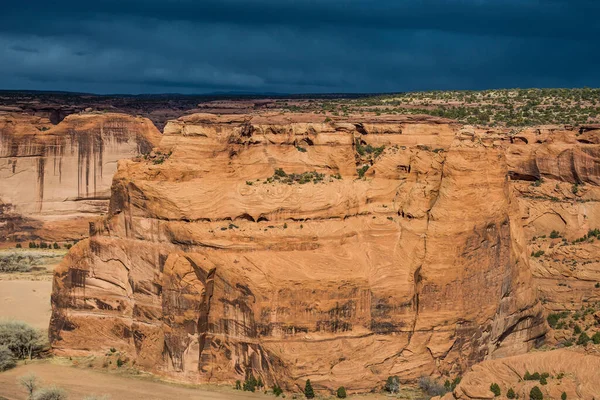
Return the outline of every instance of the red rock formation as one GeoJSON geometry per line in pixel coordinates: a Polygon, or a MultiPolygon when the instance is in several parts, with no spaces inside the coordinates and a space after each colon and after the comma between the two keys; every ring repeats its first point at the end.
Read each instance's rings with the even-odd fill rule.
{"type": "Polygon", "coordinates": [[[122,161],[113,182],[109,216],[93,225],[93,236],[74,247],[55,274],[51,328],[54,350],[63,354],[100,354],[115,346],[146,369],[195,382],[232,382],[250,372],[290,389],[300,387],[308,377],[317,389],[334,389],[341,385],[354,392],[377,389],[388,375],[399,375],[404,382],[432,373],[459,373],[480,360],[527,352],[545,332],[545,323],[532,281],[518,201],[508,177],[510,160],[506,155],[506,136],[482,136],[436,118],[404,117],[322,122],[318,117],[303,115],[217,116],[200,113],[167,124],[160,148],[148,160],[122,161]]]}
{"type": "Polygon", "coordinates": [[[47,119],[17,114],[0,114],[0,200],[3,204],[0,214],[0,232],[5,239],[10,241],[40,238],[48,240],[78,239],[87,235],[89,218],[99,215],[107,210],[111,182],[119,159],[131,157],[150,150],[160,140],[160,134],[149,120],[118,114],[93,114],[71,115],[54,127],[47,119]]]}

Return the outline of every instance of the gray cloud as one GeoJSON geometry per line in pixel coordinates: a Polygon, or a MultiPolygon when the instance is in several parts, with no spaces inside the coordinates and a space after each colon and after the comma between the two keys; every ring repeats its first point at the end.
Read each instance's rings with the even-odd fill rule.
{"type": "Polygon", "coordinates": [[[595,71],[600,59],[599,46],[600,25],[594,21],[600,9],[596,1],[472,0],[340,1],[242,0],[208,1],[174,0],[103,0],[88,2],[59,0],[52,2],[34,0],[27,2],[10,2],[0,16],[0,88],[89,91],[99,93],[148,93],[169,92],[198,93],[215,91],[292,92],[371,92],[440,89],[477,89],[495,87],[545,87],[600,86],[600,75],[595,71]]]}

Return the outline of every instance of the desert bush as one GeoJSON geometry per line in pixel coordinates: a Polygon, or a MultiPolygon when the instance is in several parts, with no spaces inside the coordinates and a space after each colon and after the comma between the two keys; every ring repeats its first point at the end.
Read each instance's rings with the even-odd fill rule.
{"type": "Polygon", "coordinates": [[[516,395],[513,389],[511,388],[509,388],[507,392],[507,395],[506,395],[508,399],[515,399],[516,397],[516,395]]]}
{"type": "Polygon", "coordinates": [[[541,377],[539,373],[537,372],[533,373],[535,374],[530,374],[527,370],[523,378],[525,380],[535,380],[539,381],[540,377],[541,377]]]}
{"type": "Polygon", "coordinates": [[[66,400],[67,396],[66,392],[62,389],[57,387],[48,387],[50,388],[45,388],[38,391],[33,395],[33,400],[66,400]]]}
{"type": "Polygon", "coordinates": [[[38,355],[44,348],[46,342],[41,332],[23,322],[16,321],[0,322],[0,346],[7,346],[15,357],[19,359],[29,358],[30,359],[38,355]]]}
{"type": "Polygon", "coordinates": [[[336,397],[339,398],[346,398],[347,396],[347,394],[345,388],[342,386],[343,387],[339,387],[336,392],[336,397]]]}
{"type": "Polygon", "coordinates": [[[235,387],[236,390],[241,390],[242,388],[241,382],[240,380],[236,380],[235,387]]]}
{"type": "Polygon", "coordinates": [[[258,382],[252,373],[246,379],[244,383],[243,384],[243,390],[246,391],[255,392],[258,382]]]}
{"type": "Polygon", "coordinates": [[[492,383],[490,386],[490,390],[494,395],[495,397],[500,396],[501,392],[501,390],[498,384],[496,383],[492,383]]]}
{"type": "Polygon", "coordinates": [[[369,165],[363,165],[362,167],[357,169],[357,173],[359,177],[359,178],[363,178],[365,174],[368,170],[369,169],[369,165]]]}
{"type": "Polygon", "coordinates": [[[276,397],[278,397],[283,394],[283,391],[281,387],[276,384],[272,387],[273,393],[276,397]]]}
{"type": "Polygon", "coordinates": [[[562,392],[561,396],[561,400],[567,400],[567,396],[566,392],[562,392]]]}
{"type": "Polygon", "coordinates": [[[460,377],[457,377],[452,380],[453,381],[446,380],[444,384],[444,386],[447,392],[449,392],[454,391],[454,390],[459,383],[460,383],[461,379],[460,377]]]}
{"type": "Polygon", "coordinates": [[[0,257],[0,272],[26,272],[30,271],[32,266],[36,264],[36,261],[31,255],[18,253],[12,254],[5,254],[0,257]]]}
{"type": "Polygon", "coordinates": [[[398,392],[400,388],[400,381],[398,376],[389,376],[386,381],[385,385],[384,386],[384,390],[390,393],[398,393],[398,392]]]}
{"type": "Polygon", "coordinates": [[[22,248],[22,247],[21,243],[17,243],[16,246],[16,248],[22,248]]]}
{"type": "Polygon", "coordinates": [[[0,345],[0,372],[3,371],[13,368],[17,365],[16,364],[12,351],[6,346],[0,345]]]}
{"type": "Polygon", "coordinates": [[[538,386],[534,386],[531,390],[529,395],[530,399],[531,400],[543,400],[543,394],[539,388],[538,386]]]}
{"type": "Polygon", "coordinates": [[[310,380],[308,379],[306,382],[304,392],[305,396],[307,399],[311,399],[315,397],[314,391],[311,384],[310,380]]]}
{"type": "Polygon", "coordinates": [[[577,343],[577,345],[583,345],[583,346],[587,345],[590,340],[589,336],[585,333],[587,332],[582,332],[578,338],[577,343]]]}
{"type": "Polygon", "coordinates": [[[592,337],[591,340],[592,340],[594,344],[600,344],[600,332],[596,332],[592,337]]]}
{"type": "Polygon", "coordinates": [[[110,400],[110,397],[107,395],[98,396],[96,395],[89,395],[85,397],[81,400],[110,400]]]}
{"type": "Polygon", "coordinates": [[[434,380],[427,376],[422,376],[419,380],[419,385],[420,389],[427,393],[428,395],[433,396],[438,396],[445,395],[446,391],[445,387],[434,380]]]}
{"type": "Polygon", "coordinates": [[[28,399],[33,399],[34,392],[36,391],[39,385],[39,380],[38,376],[32,373],[20,377],[19,382],[20,385],[27,391],[28,395],[28,399]]]}

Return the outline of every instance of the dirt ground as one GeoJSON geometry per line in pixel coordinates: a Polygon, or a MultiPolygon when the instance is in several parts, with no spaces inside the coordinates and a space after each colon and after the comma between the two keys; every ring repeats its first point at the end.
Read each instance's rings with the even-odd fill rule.
{"type": "MultiPolygon", "coordinates": [[[[198,386],[164,382],[158,381],[154,378],[144,375],[134,376],[69,366],[64,364],[68,362],[66,359],[34,361],[26,365],[19,365],[17,368],[0,373],[0,399],[17,400],[24,400],[28,397],[17,381],[20,377],[29,373],[34,373],[41,381],[41,387],[56,386],[66,390],[69,400],[80,400],[89,395],[107,396],[107,400],[169,400],[174,399],[189,400],[227,400],[276,399],[273,394],[242,392],[227,386],[207,385],[198,386]]],[[[365,394],[363,395],[349,395],[347,399],[360,400],[382,400],[390,398],[383,394],[365,394]]],[[[421,398],[415,389],[403,388],[400,394],[393,398],[412,400],[421,398]]],[[[286,399],[305,399],[302,394],[285,393],[286,399]]],[[[326,396],[317,395],[317,400],[324,399],[335,399],[334,395],[326,396]]]]}
{"type": "Polygon", "coordinates": [[[27,396],[18,383],[18,378],[28,373],[35,373],[41,380],[43,386],[55,385],[64,389],[68,392],[69,400],[79,400],[88,395],[109,395],[111,400],[123,399],[132,400],[194,399],[205,400],[223,400],[230,399],[237,400],[274,397],[256,393],[238,392],[232,389],[223,387],[209,387],[200,389],[172,384],[155,382],[144,379],[120,376],[115,374],[77,368],[45,362],[41,363],[37,362],[26,365],[21,365],[14,369],[0,373],[0,395],[10,400],[25,400],[27,396]]]}
{"type": "Polygon", "coordinates": [[[34,281],[24,280],[0,280],[0,320],[9,319],[13,319],[23,321],[37,328],[46,330],[48,328],[51,311],[50,298],[52,282],[47,280],[34,281]]]}

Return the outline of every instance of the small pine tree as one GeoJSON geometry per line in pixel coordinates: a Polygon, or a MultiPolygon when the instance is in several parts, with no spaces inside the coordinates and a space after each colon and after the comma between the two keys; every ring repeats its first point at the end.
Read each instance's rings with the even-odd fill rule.
{"type": "Polygon", "coordinates": [[[587,345],[590,340],[590,339],[586,333],[587,332],[582,332],[579,337],[577,341],[577,345],[583,345],[583,346],[587,345]]]}
{"type": "Polygon", "coordinates": [[[542,376],[539,381],[541,385],[547,385],[547,378],[543,376],[542,376]]]}
{"type": "Polygon", "coordinates": [[[22,247],[21,243],[17,243],[16,246],[16,248],[22,248],[22,247]]]}
{"type": "Polygon", "coordinates": [[[235,387],[236,390],[241,390],[242,386],[241,388],[241,382],[240,380],[236,380],[235,387]]]}
{"type": "Polygon", "coordinates": [[[510,389],[507,392],[507,398],[510,399],[515,399],[516,397],[516,395],[513,389],[512,388],[508,388],[510,389]]]}
{"type": "Polygon", "coordinates": [[[538,386],[534,386],[531,390],[530,393],[529,398],[530,396],[530,400],[543,400],[543,394],[538,386]]]}
{"type": "Polygon", "coordinates": [[[567,396],[566,392],[562,392],[561,396],[561,400],[567,400],[567,396]]]}
{"type": "Polygon", "coordinates": [[[59,243],[54,242],[53,245],[53,249],[58,249],[61,247],[57,244],[59,243]]]}
{"type": "Polygon", "coordinates": [[[592,340],[594,344],[600,344],[600,332],[596,332],[592,337],[591,340],[592,340]]]}
{"type": "Polygon", "coordinates": [[[313,399],[315,396],[311,383],[309,379],[306,381],[304,392],[306,398],[309,399],[313,399]]]}
{"type": "Polygon", "coordinates": [[[338,388],[336,394],[337,398],[346,398],[347,396],[345,388],[343,386],[338,388]]]}
{"type": "Polygon", "coordinates": [[[501,390],[498,384],[497,383],[493,383],[490,385],[490,389],[492,393],[493,393],[495,397],[500,396],[501,392],[501,390]]]}

